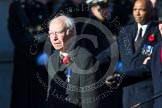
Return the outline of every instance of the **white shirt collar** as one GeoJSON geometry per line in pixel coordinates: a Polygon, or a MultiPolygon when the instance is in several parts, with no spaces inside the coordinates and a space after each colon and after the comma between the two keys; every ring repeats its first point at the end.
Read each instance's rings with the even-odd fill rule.
{"type": "Polygon", "coordinates": [[[60,55],[63,55],[64,57],[68,55],[68,53],[64,53],[60,51],[60,55]]]}
{"type": "Polygon", "coordinates": [[[142,28],[142,37],[143,37],[146,31],[148,24],[148,23],[144,25],[142,25],[138,23],[138,31],[139,33],[139,29],[142,28]]]}
{"type": "Polygon", "coordinates": [[[142,25],[138,23],[137,25],[138,27],[137,36],[136,34],[135,42],[137,40],[139,32],[139,29],[142,28],[142,37],[143,37],[145,33],[148,26],[148,23],[144,25],[142,25]]]}

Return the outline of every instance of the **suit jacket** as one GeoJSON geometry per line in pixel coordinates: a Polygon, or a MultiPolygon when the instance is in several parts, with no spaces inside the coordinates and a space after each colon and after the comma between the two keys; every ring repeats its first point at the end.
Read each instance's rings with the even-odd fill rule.
{"type": "MultiPolygon", "coordinates": [[[[137,28],[138,30],[137,24],[130,25],[121,30],[120,33],[118,40],[119,49],[120,53],[120,58],[123,64],[123,69],[121,70],[126,71],[131,68],[135,69],[140,67],[142,65],[144,60],[147,56],[147,55],[142,54],[142,49],[144,46],[145,45],[149,45],[154,46],[160,39],[161,41],[161,37],[157,27],[158,27],[156,22],[150,21],[148,24],[148,26],[142,40],[142,42],[138,50],[135,53],[134,46],[134,42],[137,32],[137,28]],[[155,38],[153,42],[150,42],[148,39],[149,36],[151,35],[154,34],[155,38]]],[[[138,77],[143,75],[143,73],[141,74],[138,73],[138,77]]],[[[136,74],[133,75],[136,76],[136,74]]]]}
{"type": "MultiPolygon", "coordinates": [[[[162,45],[162,41],[158,43],[154,48],[154,49],[151,60],[151,70],[153,82],[154,90],[154,94],[158,94],[158,93],[162,92],[162,64],[160,60],[160,52],[162,45]]],[[[162,108],[162,102],[161,104],[162,100],[162,96],[154,100],[154,108],[162,108]]]]}
{"type": "MultiPolygon", "coordinates": [[[[119,46],[120,58],[123,64],[122,71],[126,73],[125,74],[125,76],[122,84],[127,85],[131,84],[136,83],[136,84],[129,86],[123,89],[123,107],[126,108],[130,107],[135,104],[139,102],[152,96],[153,94],[153,89],[151,81],[151,74],[150,70],[148,71],[140,71],[136,70],[137,69],[143,65],[143,62],[148,55],[142,53],[144,45],[149,46],[147,45],[154,47],[154,46],[161,38],[160,34],[157,27],[158,27],[156,22],[150,21],[147,27],[140,46],[138,50],[136,52],[134,49],[134,42],[137,32],[137,24],[130,25],[121,30],[120,33],[118,40],[119,46]],[[152,42],[147,38],[154,33],[154,38],[155,38],[152,42]],[[132,69],[137,71],[133,72],[125,72],[129,70],[130,69],[132,69]],[[131,76],[131,77],[129,76],[130,74],[131,76]],[[130,99],[131,97],[131,101],[130,99]]],[[[152,108],[152,102],[148,102],[150,103],[145,104],[139,108],[152,108]]]]}
{"type": "Polygon", "coordinates": [[[69,54],[69,55],[72,59],[73,60],[69,63],[65,65],[59,63],[60,56],[59,52],[54,53],[49,60],[48,68],[49,78],[49,92],[47,100],[47,108],[95,108],[99,108],[99,101],[94,98],[98,96],[98,95],[100,91],[96,87],[95,85],[99,79],[98,64],[93,56],[87,51],[83,48],[79,46],[76,46],[69,54]],[[67,78],[66,75],[66,71],[69,69],[73,70],[70,78],[70,82],[66,82],[67,78]]]}
{"type": "MultiPolygon", "coordinates": [[[[148,61],[147,64],[141,66],[137,69],[136,70],[130,69],[131,70],[127,71],[127,75],[130,76],[132,76],[131,72],[132,73],[136,73],[139,77],[141,74],[142,73],[147,73],[145,72],[149,73],[151,70],[151,73],[153,81],[154,91],[154,95],[158,94],[158,93],[162,92],[162,76],[161,78],[162,70],[162,64],[160,60],[160,52],[162,45],[162,41],[158,42],[154,47],[153,54],[152,52],[151,60],[148,61]]],[[[161,104],[162,98],[162,97],[158,97],[157,99],[154,99],[154,108],[162,108],[162,102],[161,104]]]]}

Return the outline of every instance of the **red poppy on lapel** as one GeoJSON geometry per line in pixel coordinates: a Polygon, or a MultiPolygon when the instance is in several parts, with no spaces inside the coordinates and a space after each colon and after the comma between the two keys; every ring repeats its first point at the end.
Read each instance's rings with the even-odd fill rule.
{"type": "Polygon", "coordinates": [[[154,33],[148,36],[148,40],[149,42],[153,42],[155,39],[154,33]]]}
{"type": "Polygon", "coordinates": [[[69,63],[70,59],[69,56],[65,56],[62,61],[63,64],[65,64],[69,63]]]}

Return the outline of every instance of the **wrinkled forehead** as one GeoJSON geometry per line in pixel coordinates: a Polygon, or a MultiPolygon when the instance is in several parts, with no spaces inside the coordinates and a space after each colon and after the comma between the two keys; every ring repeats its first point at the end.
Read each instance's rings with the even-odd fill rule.
{"type": "Polygon", "coordinates": [[[53,30],[54,31],[60,31],[65,29],[66,28],[66,24],[64,20],[57,18],[59,19],[55,19],[50,22],[49,27],[49,31],[53,30]]]}

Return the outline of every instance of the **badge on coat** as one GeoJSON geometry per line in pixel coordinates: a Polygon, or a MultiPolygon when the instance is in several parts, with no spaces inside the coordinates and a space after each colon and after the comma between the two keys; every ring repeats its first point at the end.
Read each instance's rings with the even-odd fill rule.
{"type": "Polygon", "coordinates": [[[142,54],[147,56],[151,56],[153,50],[153,46],[145,44],[144,45],[142,49],[142,54]]]}
{"type": "Polygon", "coordinates": [[[67,69],[66,72],[67,82],[70,82],[70,78],[72,74],[72,70],[71,69],[67,69]]]}

